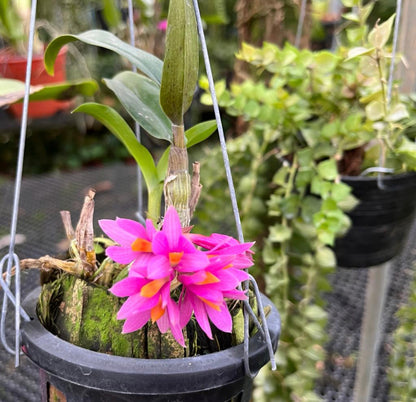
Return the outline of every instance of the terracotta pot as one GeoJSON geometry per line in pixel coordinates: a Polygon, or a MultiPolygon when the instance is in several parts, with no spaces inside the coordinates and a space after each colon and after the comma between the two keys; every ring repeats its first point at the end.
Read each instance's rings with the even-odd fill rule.
{"type": "MultiPolygon", "coordinates": [[[[64,82],[66,79],[66,59],[67,49],[63,48],[57,56],[55,64],[55,73],[52,77],[46,72],[43,61],[43,55],[33,55],[31,81],[31,85],[40,85],[64,82]]],[[[27,60],[25,57],[13,54],[12,52],[6,50],[0,52],[0,75],[4,78],[16,79],[24,82],[26,74],[27,60]]],[[[66,110],[70,107],[71,101],[46,100],[44,101],[31,101],[29,105],[28,114],[29,118],[39,118],[52,116],[57,112],[61,110],[66,110]]],[[[15,117],[20,118],[22,115],[23,103],[12,104],[9,109],[15,117]]]]}

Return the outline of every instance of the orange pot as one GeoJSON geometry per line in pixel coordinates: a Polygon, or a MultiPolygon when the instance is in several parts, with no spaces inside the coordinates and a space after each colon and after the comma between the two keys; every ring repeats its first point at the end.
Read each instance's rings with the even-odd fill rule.
{"type": "MultiPolygon", "coordinates": [[[[57,56],[55,64],[55,73],[52,77],[46,72],[43,61],[43,55],[33,55],[32,64],[31,85],[42,85],[63,82],[66,80],[66,57],[67,49],[63,48],[57,56]]],[[[0,75],[4,78],[16,79],[24,82],[26,74],[27,60],[25,57],[16,55],[9,51],[2,51],[0,54],[0,75]]],[[[32,101],[29,103],[28,116],[34,118],[48,117],[54,115],[57,111],[69,109],[70,101],[45,100],[46,101],[32,101]]],[[[12,104],[9,109],[15,117],[20,118],[22,115],[23,103],[12,104]]]]}

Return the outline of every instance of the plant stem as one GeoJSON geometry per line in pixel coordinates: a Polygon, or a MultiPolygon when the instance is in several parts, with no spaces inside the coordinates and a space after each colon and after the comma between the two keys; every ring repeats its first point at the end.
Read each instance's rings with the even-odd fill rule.
{"type": "Polygon", "coordinates": [[[182,227],[186,227],[190,225],[190,219],[191,217],[189,203],[191,196],[191,178],[188,169],[188,156],[185,142],[184,127],[183,125],[172,125],[173,137],[173,143],[169,153],[168,170],[164,185],[164,189],[166,208],[170,206],[174,206],[179,216],[182,227]]]}

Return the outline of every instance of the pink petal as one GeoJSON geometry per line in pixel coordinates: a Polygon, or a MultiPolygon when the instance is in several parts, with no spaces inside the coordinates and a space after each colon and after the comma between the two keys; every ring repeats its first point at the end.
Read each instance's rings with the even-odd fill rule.
{"type": "Polygon", "coordinates": [[[170,329],[170,325],[168,313],[166,311],[156,322],[161,333],[165,333],[170,329]]]}
{"type": "Polygon", "coordinates": [[[175,269],[179,272],[194,272],[205,268],[209,265],[209,260],[207,256],[201,252],[197,252],[199,253],[185,254],[183,255],[179,264],[175,269]]]}
{"type": "Polygon", "coordinates": [[[106,255],[112,259],[112,260],[121,264],[128,264],[135,260],[137,257],[138,253],[130,249],[132,248],[126,247],[115,246],[111,246],[106,249],[106,255]]]}
{"type": "Polygon", "coordinates": [[[182,329],[178,326],[180,325],[175,325],[170,327],[172,334],[178,343],[183,347],[185,347],[185,343],[183,334],[182,329]]]}
{"type": "Polygon", "coordinates": [[[233,290],[228,290],[223,292],[223,296],[226,298],[237,300],[247,300],[248,298],[244,292],[235,289],[233,290]]]}
{"type": "Polygon", "coordinates": [[[98,220],[99,225],[106,235],[119,244],[126,247],[131,245],[131,243],[135,240],[136,236],[124,230],[119,227],[116,221],[106,219],[98,220]]]}
{"type": "Polygon", "coordinates": [[[138,294],[133,295],[128,298],[123,304],[117,314],[117,319],[124,319],[130,316],[144,311],[149,310],[159,303],[159,292],[156,295],[150,298],[146,298],[138,294]]]}
{"type": "Polygon", "coordinates": [[[179,280],[185,287],[188,286],[196,284],[205,280],[206,276],[205,271],[201,270],[191,275],[187,275],[189,274],[183,275],[179,275],[178,278],[179,280]]]}
{"type": "Polygon", "coordinates": [[[141,288],[148,282],[148,280],[136,277],[128,277],[114,284],[109,290],[113,295],[120,297],[124,297],[131,296],[137,293],[140,293],[141,288]]]}
{"type": "Polygon", "coordinates": [[[146,232],[149,240],[152,240],[154,236],[157,232],[157,231],[154,226],[152,221],[150,219],[146,219],[146,232]]]}
{"type": "Polygon", "coordinates": [[[195,295],[203,298],[214,303],[218,303],[222,302],[223,298],[223,295],[221,291],[215,290],[214,291],[213,286],[209,285],[196,285],[189,288],[189,290],[193,292],[195,295]]]}
{"type": "Polygon", "coordinates": [[[164,219],[162,230],[165,234],[169,244],[169,250],[176,250],[178,245],[178,240],[182,233],[182,229],[179,217],[174,207],[170,206],[167,210],[164,219]]]}
{"type": "Polygon", "coordinates": [[[141,238],[149,240],[147,237],[147,233],[145,228],[139,222],[128,219],[120,218],[116,218],[116,221],[119,227],[132,235],[136,238],[141,238]]]}
{"type": "Polygon", "coordinates": [[[178,240],[178,245],[177,250],[171,250],[174,251],[182,251],[185,253],[193,253],[198,252],[200,251],[196,249],[192,242],[188,240],[185,236],[181,235],[178,240]]]}
{"type": "Polygon", "coordinates": [[[205,307],[208,314],[209,318],[216,327],[221,330],[225,332],[232,332],[232,320],[231,315],[225,302],[221,305],[221,309],[222,310],[218,311],[207,305],[205,307]]]}
{"type": "Polygon", "coordinates": [[[249,279],[249,274],[243,270],[231,268],[223,271],[229,271],[240,283],[245,281],[249,279]]]}
{"type": "Polygon", "coordinates": [[[147,278],[152,279],[158,279],[163,278],[170,275],[172,269],[167,258],[161,255],[156,255],[151,258],[147,266],[147,278]]]}
{"type": "Polygon", "coordinates": [[[224,254],[232,255],[236,255],[244,253],[248,251],[254,244],[254,242],[252,243],[245,243],[226,247],[218,249],[214,249],[210,250],[211,253],[215,253],[215,255],[226,255],[224,254]]]}
{"type": "Polygon", "coordinates": [[[188,292],[185,295],[181,300],[179,305],[180,313],[180,327],[184,328],[187,325],[191,318],[193,311],[192,304],[190,300],[191,296],[187,296],[188,292]]]}
{"type": "Polygon", "coordinates": [[[139,329],[140,329],[149,321],[150,317],[150,313],[149,311],[147,312],[139,313],[128,317],[125,322],[123,326],[122,332],[123,334],[133,332],[139,329]]]}
{"type": "Polygon", "coordinates": [[[208,318],[205,307],[205,303],[199,300],[195,299],[194,298],[193,303],[195,317],[198,323],[201,328],[210,339],[213,339],[209,321],[208,318]]]}
{"type": "Polygon", "coordinates": [[[163,232],[157,232],[154,237],[152,243],[152,250],[154,254],[161,255],[165,255],[167,256],[170,250],[171,250],[169,244],[168,240],[165,233],[163,232]]]}

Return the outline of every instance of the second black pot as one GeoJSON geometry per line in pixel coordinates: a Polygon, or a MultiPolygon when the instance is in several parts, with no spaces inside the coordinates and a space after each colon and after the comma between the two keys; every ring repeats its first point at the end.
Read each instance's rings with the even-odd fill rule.
{"type": "Polygon", "coordinates": [[[381,264],[389,260],[399,254],[405,242],[413,221],[416,204],[416,173],[406,173],[401,175],[384,176],[382,182],[385,188],[379,190],[376,177],[343,177],[343,182],[351,186],[353,195],[358,198],[360,202],[358,206],[348,214],[352,221],[352,226],[346,235],[336,241],[335,250],[339,267],[369,267],[381,264]]]}

